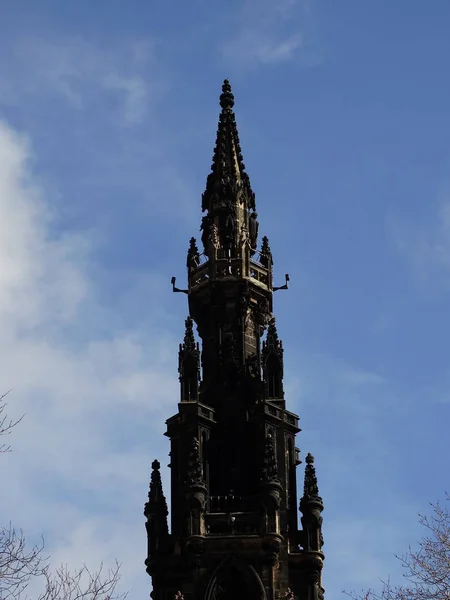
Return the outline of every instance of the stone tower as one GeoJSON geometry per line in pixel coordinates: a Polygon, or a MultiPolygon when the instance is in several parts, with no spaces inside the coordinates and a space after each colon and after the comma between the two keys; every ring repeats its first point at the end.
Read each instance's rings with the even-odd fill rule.
{"type": "Polygon", "coordinates": [[[243,161],[233,108],[234,99],[229,82],[225,80],[220,98],[221,109],[212,166],[202,198],[201,242],[191,238],[187,255],[188,288],[178,290],[172,278],[173,290],[188,294],[189,316],[186,320],[184,340],[179,349],[180,396],[177,413],[167,420],[167,436],[170,440],[171,498],[170,530],[167,522],[168,510],[162,487],[158,461],[153,461],[149,497],[144,510],[148,539],[148,556],[145,563],[153,584],[152,600],[205,600],[272,599],[322,600],[324,592],[321,582],[323,559],[322,516],[323,504],[318,489],[313,456],[307,454],[303,493],[298,507],[296,468],[301,462],[294,438],[300,430],[297,416],[286,409],[283,386],[283,347],[278,335],[272,310],[273,293],[288,286],[273,287],[273,260],[267,236],[258,247],[258,223],[254,195],[243,161]],[[194,322],[202,345],[195,341],[194,322]],[[301,529],[298,525],[298,509],[301,513],[301,529]]]}

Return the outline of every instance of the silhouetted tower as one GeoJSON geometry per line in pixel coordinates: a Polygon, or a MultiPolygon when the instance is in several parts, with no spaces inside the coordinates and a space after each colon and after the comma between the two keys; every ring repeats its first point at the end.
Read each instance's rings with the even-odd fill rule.
{"type": "Polygon", "coordinates": [[[321,572],[323,561],[321,528],[323,504],[318,492],[312,456],[307,457],[304,493],[300,503],[302,529],[298,530],[296,467],[301,463],[294,439],[299,430],[298,416],[286,410],[283,386],[283,349],[272,312],[273,291],[287,288],[289,276],[284,285],[274,288],[272,280],[273,259],[267,236],[258,251],[258,218],[253,191],[243,161],[233,109],[234,99],[229,82],[225,80],[220,98],[221,109],[212,166],[202,198],[201,253],[195,239],[191,238],[187,256],[188,288],[180,291],[172,278],[173,290],[188,294],[189,310],[184,341],[179,350],[180,401],[177,413],[167,421],[167,435],[170,439],[171,499],[171,532],[167,531],[167,509],[161,487],[158,462],[154,462],[149,498],[145,508],[149,541],[146,565],[153,582],[152,600],[165,600],[182,597],[186,600],[273,599],[322,600],[321,572]],[[201,340],[201,353],[193,331],[194,321],[201,340]]]}

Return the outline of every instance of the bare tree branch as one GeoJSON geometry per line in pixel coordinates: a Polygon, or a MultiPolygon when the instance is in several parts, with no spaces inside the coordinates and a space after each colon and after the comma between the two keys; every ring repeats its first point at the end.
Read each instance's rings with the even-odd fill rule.
{"type": "MultiPolygon", "coordinates": [[[[24,415],[16,421],[10,420],[8,421],[5,411],[7,404],[4,400],[11,390],[0,396],[0,437],[2,436],[9,435],[14,427],[23,419],[24,415]]],[[[6,453],[11,451],[11,447],[4,444],[0,444],[0,453],[6,453]]]]}
{"type": "MultiPolygon", "coordinates": [[[[400,562],[404,572],[403,576],[407,582],[404,586],[392,586],[389,581],[382,583],[382,590],[379,594],[371,590],[365,591],[358,594],[351,592],[343,592],[354,600],[450,600],[450,512],[449,507],[438,504],[430,504],[432,511],[431,516],[419,515],[419,522],[427,531],[418,544],[418,549],[409,548],[405,555],[396,557],[400,562]]],[[[446,493],[447,501],[450,501],[450,495],[446,493]]]]}
{"type": "Polygon", "coordinates": [[[0,528],[0,598],[19,598],[21,594],[27,587],[32,577],[40,576],[44,574],[46,566],[46,560],[42,555],[44,544],[37,545],[28,550],[26,546],[26,541],[22,531],[18,532],[11,525],[0,528]]]}
{"type": "Polygon", "coordinates": [[[69,571],[67,565],[62,565],[52,574],[48,568],[45,572],[46,582],[45,590],[37,600],[117,600],[126,598],[126,594],[115,594],[117,584],[120,578],[120,565],[116,562],[115,567],[109,570],[103,575],[103,564],[101,564],[99,570],[95,572],[91,572],[86,565],[73,572],[69,571]]]}
{"type": "MultiPolygon", "coordinates": [[[[0,600],[25,600],[26,591],[32,579],[37,578],[43,578],[44,590],[39,596],[37,600],[125,600],[127,593],[116,594],[116,589],[120,576],[120,565],[116,562],[115,567],[103,573],[103,563],[97,571],[90,571],[86,565],[71,572],[65,564],[52,572],[48,563],[48,557],[43,557],[44,542],[29,549],[22,531],[17,531],[10,523],[8,527],[0,527],[0,600]]],[[[12,429],[22,420],[23,416],[16,421],[8,420],[5,411],[6,405],[3,401],[7,394],[0,395],[0,436],[11,434],[12,429]]],[[[10,447],[4,444],[0,446],[0,453],[10,452],[10,447]]]]}

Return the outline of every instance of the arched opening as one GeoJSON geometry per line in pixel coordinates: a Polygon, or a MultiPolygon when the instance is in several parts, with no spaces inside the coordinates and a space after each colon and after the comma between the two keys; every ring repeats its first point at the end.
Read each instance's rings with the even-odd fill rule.
{"type": "Polygon", "coordinates": [[[249,598],[256,600],[266,600],[266,596],[263,584],[259,576],[253,567],[233,555],[224,559],[213,575],[208,585],[205,596],[206,600],[235,600],[238,598],[249,598]]]}

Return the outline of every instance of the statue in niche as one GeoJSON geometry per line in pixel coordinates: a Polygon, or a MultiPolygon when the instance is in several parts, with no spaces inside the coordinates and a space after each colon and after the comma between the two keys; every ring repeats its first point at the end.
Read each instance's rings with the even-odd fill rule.
{"type": "Polygon", "coordinates": [[[208,255],[211,261],[212,260],[217,258],[217,252],[220,247],[220,242],[218,230],[217,226],[213,223],[210,228],[208,240],[208,255]]]}
{"type": "Polygon", "coordinates": [[[256,212],[252,212],[249,218],[249,231],[250,241],[251,255],[253,256],[256,250],[259,225],[257,219],[258,215],[256,212]]]}
{"type": "Polygon", "coordinates": [[[223,229],[223,235],[224,247],[231,247],[234,241],[235,221],[235,210],[234,206],[230,203],[225,209],[225,215],[223,229]]]}
{"type": "Polygon", "coordinates": [[[202,232],[201,236],[201,240],[203,245],[205,254],[209,253],[208,252],[208,244],[210,233],[211,223],[211,219],[210,215],[205,215],[202,219],[200,230],[202,232]]]}
{"type": "Polygon", "coordinates": [[[240,240],[240,244],[241,252],[244,253],[246,248],[249,244],[249,233],[247,227],[243,223],[241,230],[240,240]]]}

